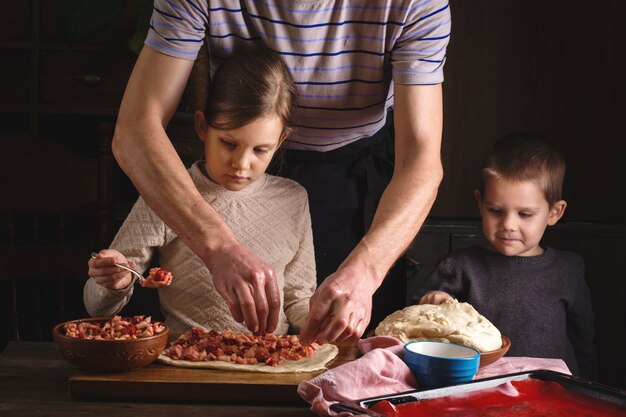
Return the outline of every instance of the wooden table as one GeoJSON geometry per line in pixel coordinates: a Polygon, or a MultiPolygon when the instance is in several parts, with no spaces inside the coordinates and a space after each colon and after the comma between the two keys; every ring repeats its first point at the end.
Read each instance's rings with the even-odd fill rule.
{"type": "Polygon", "coordinates": [[[0,416],[29,417],[33,416],[52,417],[56,416],[131,417],[147,416],[151,417],[182,416],[188,417],[199,416],[205,417],[212,416],[297,417],[315,416],[304,401],[299,405],[276,404],[270,397],[265,403],[244,404],[240,403],[208,403],[118,400],[108,401],[103,400],[87,401],[71,399],[68,389],[68,380],[79,372],[74,366],[64,361],[57,351],[55,345],[49,342],[10,342],[0,356],[0,416]]]}

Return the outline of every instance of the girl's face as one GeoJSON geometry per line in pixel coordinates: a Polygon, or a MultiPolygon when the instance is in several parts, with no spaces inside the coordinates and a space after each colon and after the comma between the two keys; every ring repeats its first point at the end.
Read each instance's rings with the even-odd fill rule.
{"type": "Polygon", "coordinates": [[[240,191],[255,181],[263,175],[282,140],[281,135],[283,124],[277,115],[259,118],[242,127],[231,130],[219,130],[207,125],[202,112],[196,112],[196,129],[200,138],[204,141],[205,145],[206,172],[212,180],[230,191],[240,191]]]}
{"type": "Polygon", "coordinates": [[[543,252],[539,244],[547,225],[553,225],[560,219],[564,212],[566,203],[562,200],[550,207],[543,193],[533,181],[509,181],[501,179],[488,179],[485,184],[484,197],[477,190],[475,194],[482,218],[483,232],[490,245],[501,254],[509,256],[534,256],[543,252]]]}

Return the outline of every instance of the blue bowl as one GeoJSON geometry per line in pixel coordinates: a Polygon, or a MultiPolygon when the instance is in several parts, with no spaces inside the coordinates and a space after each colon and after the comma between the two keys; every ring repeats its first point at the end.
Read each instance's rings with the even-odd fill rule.
{"type": "Polygon", "coordinates": [[[429,389],[458,384],[471,381],[478,371],[480,360],[480,351],[464,345],[453,343],[429,341],[416,341],[407,343],[404,347],[403,359],[416,378],[421,388],[429,389]]]}

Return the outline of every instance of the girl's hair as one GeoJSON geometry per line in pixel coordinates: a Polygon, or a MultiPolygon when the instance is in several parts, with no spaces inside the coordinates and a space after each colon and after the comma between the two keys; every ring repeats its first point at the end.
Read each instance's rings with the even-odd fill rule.
{"type": "Polygon", "coordinates": [[[205,117],[209,126],[221,130],[229,130],[241,127],[260,117],[269,116],[275,114],[281,119],[283,126],[283,135],[287,136],[294,128],[297,105],[296,100],[296,87],[287,67],[278,55],[266,48],[259,47],[252,49],[243,50],[224,62],[215,74],[210,86],[205,109],[205,117]]]}
{"type": "Polygon", "coordinates": [[[484,196],[485,183],[489,179],[502,179],[510,181],[533,181],[544,194],[545,198],[550,206],[561,199],[563,183],[566,167],[563,155],[557,148],[540,135],[520,132],[508,135],[500,139],[492,146],[481,171],[480,188],[481,196],[484,196]]]}

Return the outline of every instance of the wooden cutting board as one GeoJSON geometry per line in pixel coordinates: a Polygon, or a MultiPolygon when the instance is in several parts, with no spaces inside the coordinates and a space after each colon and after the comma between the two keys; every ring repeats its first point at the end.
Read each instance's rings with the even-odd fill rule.
{"type": "MultiPolygon", "coordinates": [[[[122,400],[228,402],[270,403],[281,404],[304,404],[304,400],[297,394],[297,386],[301,381],[311,379],[324,371],[304,373],[273,374],[173,367],[157,363],[153,364],[137,370],[119,373],[91,373],[79,370],[69,379],[69,391],[72,398],[90,400],[122,400]]],[[[360,354],[354,342],[338,342],[339,354],[327,367],[332,368],[356,359],[360,354]]]]}

